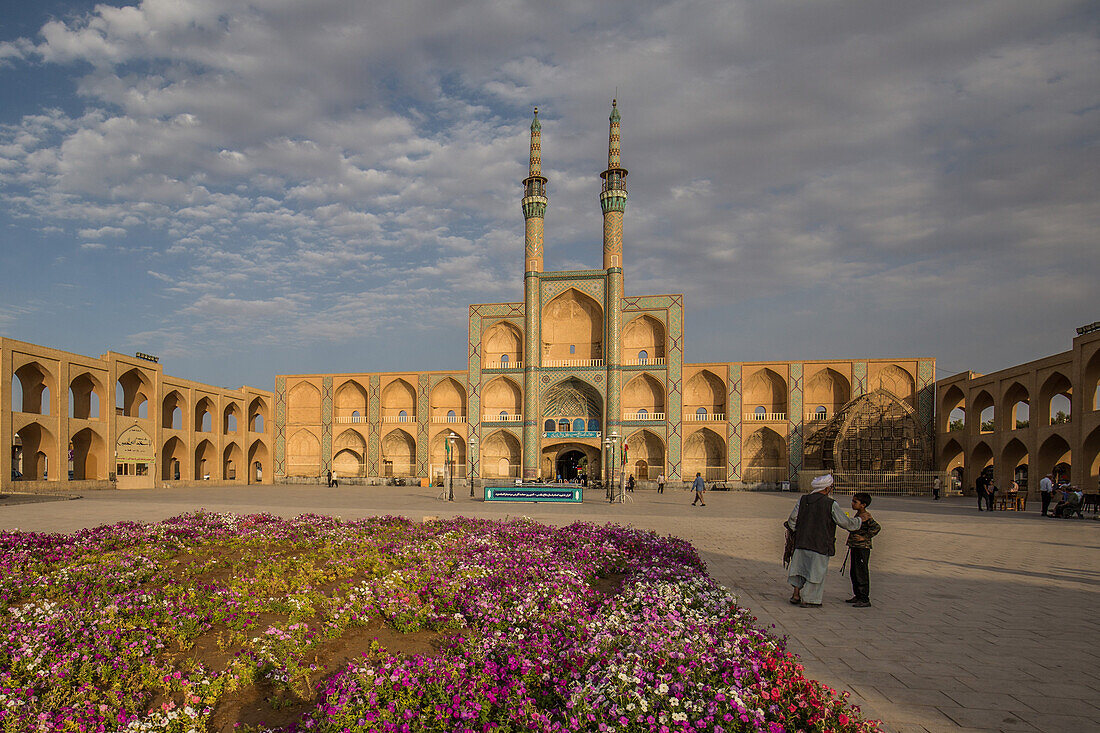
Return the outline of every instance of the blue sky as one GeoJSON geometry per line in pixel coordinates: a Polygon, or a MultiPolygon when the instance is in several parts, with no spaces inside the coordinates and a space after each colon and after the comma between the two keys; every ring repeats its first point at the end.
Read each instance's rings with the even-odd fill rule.
{"type": "Polygon", "coordinates": [[[1098,319],[1096,236],[1100,222],[1100,12],[1089,2],[770,3],[705,0],[674,2],[356,2],[352,0],[148,0],[128,4],[1,0],[0,19],[0,334],[86,354],[141,351],[160,355],[168,373],[222,385],[271,387],[276,373],[464,368],[467,304],[520,299],[523,225],[519,204],[531,107],[539,104],[551,201],[546,221],[546,265],[551,270],[600,266],[599,172],[605,167],[608,103],[617,92],[623,117],[623,165],[631,170],[624,254],[628,293],[685,293],[687,358],[693,361],[935,356],[942,372],[989,371],[1068,348],[1075,327],[1098,319]]]}

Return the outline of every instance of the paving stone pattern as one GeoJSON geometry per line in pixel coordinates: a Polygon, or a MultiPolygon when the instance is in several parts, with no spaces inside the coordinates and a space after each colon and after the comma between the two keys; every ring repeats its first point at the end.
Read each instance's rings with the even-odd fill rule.
{"type": "Polygon", "coordinates": [[[870,509],[883,526],[871,557],[872,608],[855,609],[842,602],[851,591],[849,577],[839,575],[845,532],[838,532],[839,555],[833,561],[821,610],[792,607],[781,563],[781,524],[797,497],[791,494],[709,492],[706,507],[691,507],[689,491],[639,492],[625,506],[602,503],[602,492],[589,492],[584,505],[489,504],[471,500],[457,487],[455,504],[437,501],[437,489],[413,487],[202,487],[91,493],[76,501],[0,505],[0,528],[62,532],[123,520],[154,521],[199,508],[242,513],[265,511],[284,516],[315,512],[351,518],[381,514],[401,514],[418,520],[426,516],[526,516],[557,525],[578,520],[625,523],[689,539],[699,549],[713,575],[734,591],[763,623],[788,636],[811,676],[852,693],[856,703],[895,732],[984,731],[1100,731],[1100,521],[1044,519],[1036,513],[978,513],[969,500],[876,499],[870,509]]]}

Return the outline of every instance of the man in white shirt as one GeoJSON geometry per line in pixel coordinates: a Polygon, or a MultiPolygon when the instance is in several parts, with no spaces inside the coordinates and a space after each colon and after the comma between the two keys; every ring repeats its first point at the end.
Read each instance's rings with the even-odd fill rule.
{"type": "Polygon", "coordinates": [[[1053,490],[1052,473],[1048,473],[1041,479],[1039,487],[1041,495],[1042,509],[1042,516],[1047,516],[1049,507],[1053,494],[1053,490]]]}

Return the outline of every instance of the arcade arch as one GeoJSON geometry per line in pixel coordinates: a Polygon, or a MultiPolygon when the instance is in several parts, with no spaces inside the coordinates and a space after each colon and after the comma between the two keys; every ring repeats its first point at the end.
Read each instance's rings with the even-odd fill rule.
{"type": "Polygon", "coordinates": [[[228,435],[239,433],[241,410],[240,406],[234,402],[230,402],[225,407],[223,413],[222,426],[223,434],[228,435]]]}
{"type": "Polygon", "coordinates": [[[150,397],[153,393],[152,383],[142,370],[135,367],[130,369],[118,378],[116,391],[117,407],[123,416],[148,419],[148,408],[150,397]]]}
{"type": "Polygon", "coordinates": [[[267,413],[267,402],[258,396],[250,402],[248,413],[248,428],[250,432],[261,433],[265,432],[265,421],[267,413]]]}
{"type": "Polygon", "coordinates": [[[513,381],[505,377],[499,377],[489,382],[484,388],[482,394],[482,404],[486,421],[502,415],[512,416],[522,414],[522,393],[520,387],[513,381]]]}
{"type": "Polygon", "coordinates": [[[185,444],[179,437],[173,436],[165,442],[161,453],[162,481],[178,481],[187,475],[189,463],[185,444]]]}
{"type": "Polygon", "coordinates": [[[1030,396],[1026,387],[1019,382],[1014,382],[1005,392],[1002,398],[1002,413],[1005,415],[1003,429],[1009,431],[1028,428],[1030,424],[1030,396]]]}
{"type": "Polygon", "coordinates": [[[38,423],[30,423],[15,433],[20,443],[18,455],[13,455],[13,470],[17,462],[22,475],[22,480],[59,480],[59,469],[50,465],[52,458],[57,455],[56,437],[46,428],[38,423]]]}
{"type": "Polygon", "coordinates": [[[212,475],[217,477],[217,471],[218,459],[216,450],[212,442],[207,439],[203,439],[197,444],[194,455],[194,466],[195,470],[194,475],[194,480],[209,480],[212,475]]]}
{"type": "Polygon", "coordinates": [[[222,473],[222,479],[228,481],[236,481],[240,475],[239,472],[244,469],[243,460],[243,452],[239,445],[234,441],[227,445],[223,450],[222,473]]]}
{"type": "Polygon", "coordinates": [[[1069,379],[1061,372],[1055,371],[1044,382],[1040,392],[1040,409],[1046,412],[1040,416],[1040,425],[1048,425],[1068,422],[1071,418],[1072,385],[1069,379]]]}
{"type": "Polygon", "coordinates": [[[105,480],[107,476],[107,460],[106,443],[99,434],[90,428],[84,428],[73,435],[71,440],[72,448],[72,480],[105,480]]]}
{"type": "Polygon", "coordinates": [[[1070,445],[1061,435],[1053,434],[1048,437],[1041,445],[1038,452],[1039,463],[1037,468],[1044,473],[1048,471],[1057,471],[1060,466],[1065,466],[1064,474],[1068,479],[1069,469],[1072,465],[1072,454],[1070,445]]]}
{"type": "Polygon", "coordinates": [[[574,431],[578,420],[582,420],[585,427],[590,431],[600,430],[600,422],[602,411],[602,397],[595,388],[577,378],[570,377],[552,386],[544,395],[542,401],[543,414],[542,419],[547,425],[551,420],[555,421],[557,429],[562,432],[574,431]]]}
{"type": "Polygon", "coordinates": [[[248,483],[262,483],[264,480],[264,476],[269,474],[269,456],[267,446],[260,440],[254,441],[249,449],[248,458],[249,471],[248,478],[248,483]]]}
{"type": "Polygon", "coordinates": [[[182,394],[177,390],[173,390],[164,397],[161,410],[162,420],[162,427],[169,429],[182,430],[184,426],[183,421],[184,410],[186,409],[186,401],[182,394]]]}
{"type": "Polygon", "coordinates": [[[998,485],[1003,489],[1007,488],[1012,480],[1016,480],[1019,484],[1021,491],[1026,491],[1028,484],[1029,463],[1028,450],[1022,441],[1017,438],[1012,438],[1002,449],[999,471],[1002,475],[998,479],[998,485]]]}
{"type": "Polygon", "coordinates": [[[971,475],[969,480],[972,484],[979,475],[986,472],[992,467],[994,455],[992,450],[988,444],[984,441],[979,441],[971,452],[971,459],[970,464],[972,468],[971,475]]]}
{"type": "Polygon", "coordinates": [[[598,360],[603,358],[603,312],[597,301],[571,287],[548,303],[543,310],[541,331],[543,358],[545,362],[581,360],[598,360]]]}
{"type": "Polygon", "coordinates": [[[939,429],[941,433],[950,432],[957,429],[964,429],[966,422],[966,400],[965,395],[958,385],[952,385],[945,390],[940,402],[940,408],[938,417],[939,423],[939,429]]]}
{"type": "Polygon", "coordinates": [[[14,371],[12,382],[13,410],[17,402],[14,398],[17,393],[21,393],[21,412],[32,414],[49,415],[53,414],[52,405],[52,397],[56,392],[56,380],[51,371],[37,361],[32,361],[24,364],[14,371]]]}
{"type": "Polygon", "coordinates": [[[98,420],[105,418],[101,410],[105,392],[102,382],[89,372],[85,372],[70,381],[70,418],[98,420]]]}
{"type": "Polygon", "coordinates": [[[1083,454],[1084,465],[1087,469],[1086,480],[1086,485],[1090,487],[1096,487],[1100,478],[1100,426],[1098,426],[1087,436],[1083,444],[1084,456],[1083,454]]]}
{"type": "Polygon", "coordinates": [[[976,433],[979,434],[990,433],[994,431],[996,426],[995,421],[995,404],[993,398],[988,391],[982,390],[974,400],[973,407],[974,413],[978,415],[978,421],[976,433]]]}
{"type": "Polygon", "coordinates": [[[197,432],[212,432],[212,414],[215,406],[213,401],[208,397],[203,396],[196,404],[195,409],[195,420],[193,429],[197,432]]]}

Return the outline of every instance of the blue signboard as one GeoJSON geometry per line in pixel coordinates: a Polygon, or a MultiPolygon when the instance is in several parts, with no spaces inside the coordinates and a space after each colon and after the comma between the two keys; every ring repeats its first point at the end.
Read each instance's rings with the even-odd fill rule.
{"type": "Polygon", "coordinates": [[[488,486],[484,489],[486,501],[546,502],[573,503],[583,503],[583,487],[579,486],[514,486],[492,487],[488,486]]]}
{"type": "Polygon", "coordinates": [[[571,432],[544,432],[542,437],[555,439],[566,438],[597,438],[601,437],[601,432],[597,431],[573,431],[571,432]]]}

